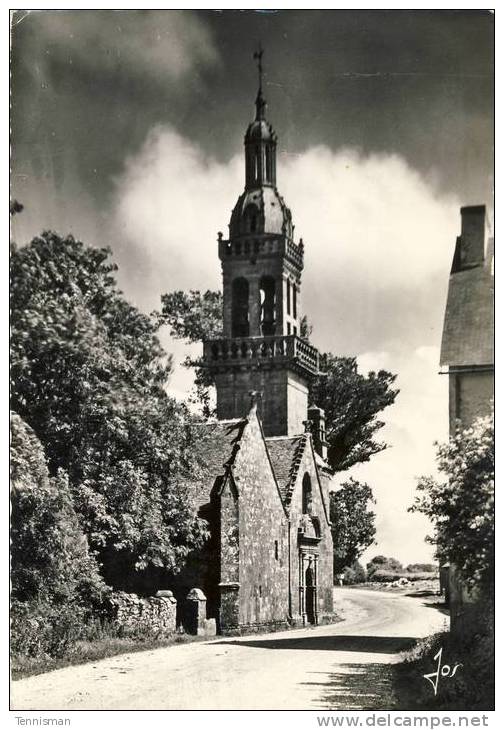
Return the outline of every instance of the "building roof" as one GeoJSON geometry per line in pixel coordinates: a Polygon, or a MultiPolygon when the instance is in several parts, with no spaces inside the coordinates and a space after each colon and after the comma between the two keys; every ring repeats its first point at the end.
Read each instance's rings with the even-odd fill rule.
{"type": "Polygon", "coordinates": [[[230,224],[230,235],[232,236],[250,233],[248,226],[247,217],[253,211],[258,215],[256,234],[271,234],[286,235],[292,239],[292,218],[291,213],[277,189],[268,184],[264,184],[244,191],[239,197],[232,213],[230,224]]]}
{"type": "Polygon", "coordinates": [[[293,489],[298,472],[300,463],[308,437],[305,433],[301,435],[292,437],[270,437],[265,439],[272,464],[275,474],[282,499],[287,507],[290,503],[293,489]]]}
{"type": "MultiPolygon", "coordinates": [[[[233,464],[240,447],[240,442],[248,419],[233,419],[229,420],[204,423],[188,424],[193,440],[193,449],[196,459],[197,467],[188,484],[196,507],[201,507],[210,501],[210,493],[217,479],[224,476],[227,466],[233,464]]],[[[305,433],[291,437],[269,437],[264,439],[270,461],[284,507],[288,510],[290,505],[294,488],[309,435],[305,433]]],[[[315,454],[315,458],[321,477],[325,477],[327,466],[323,460],[315,454]]]]}
{"type": "Polygon", "coordinates": [[[463,367],[493,365],[494,361],[493,275],[487,258],[484,264],[457,271],[450,275],[449,285],[442,340],[440,366],[463,367]]]}
{"type": "Polygon", "coordinates": [[[224,475],[226,465],[231,465],[234,461],[247,419],[233,419],[214,422],[189,424],[188,428],[193,438],[193,452],[196,458],[197,468],[190,483],[195,503],[199,506],[208,503],[210,496],[210,492],[217,478],[224,475]]]}

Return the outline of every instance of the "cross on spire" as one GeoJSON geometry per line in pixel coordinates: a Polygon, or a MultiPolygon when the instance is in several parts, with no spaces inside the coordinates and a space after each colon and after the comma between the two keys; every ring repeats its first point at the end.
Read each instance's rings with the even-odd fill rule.
{"type": "Polygon", "coordinates": [[[253,57],[257,62],[259,86],[255,104],[256,104],[256,120],[262,120],[264,119],[266,103],[263,97],[262,93],[263,71],[262,59],[264,51],[259,43],[258,49],[254,52],[253,57]]]}
{"type": "Polygon", "coordinates": [[[264,51],[263,50],[261,44],[259,44],[259,49],[254,52],[253,56],[254,60],[257,60],[258,71],[259,91],[260,93],[262,90],[263,68],[262,63],[262,59],[264,51]]]}

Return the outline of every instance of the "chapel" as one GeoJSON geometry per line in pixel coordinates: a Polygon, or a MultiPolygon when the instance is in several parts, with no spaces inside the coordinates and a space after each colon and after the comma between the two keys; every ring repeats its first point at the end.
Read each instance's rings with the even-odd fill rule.
{"type": "Polygon", "coordinates": [[[199,468],[190,487],[201,516],[208,520],[211,536],[202,553],[192,557],[181,581],[189,588],[198,584],[207,596],[207,617],[216,619],[219,633],[232,634],[291,625],[316,624],[331,620],[333,611],[333,547],[329,510],[329,490],[332,473],[327,463],[324,412],[309,400],[309,387],[319,368],[319,353],[301,334],[301,280],[305,250],[303,240],[295,241],[292,215],[277,187],[277,135],[266,117],[266,102],[263,95],[261,58],[259,53],[259,87],[255,103],[255,117],[247,128],[244,141],[245,186],[232,211],[228,238],[218,233],[218,250],[223,276],[223,336],[204,342],[204,364],[216,384],[216,420],[190,425],[199,468]]]}

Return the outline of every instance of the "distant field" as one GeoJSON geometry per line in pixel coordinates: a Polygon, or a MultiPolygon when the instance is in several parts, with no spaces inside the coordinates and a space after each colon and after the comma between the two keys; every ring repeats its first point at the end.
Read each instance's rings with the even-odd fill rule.
{"type": "Polygon", "coordinates": [[[432,577],[430,573],[430,577],[413,580],[375,581],[371,581],[364,583],[346,586],[351,589],[359,589],[387,591],[401,593],[409,593],[407,592],[421,593],[426,592],[434,594],[439,592],[439,580],[437,576],[432,577]]]}

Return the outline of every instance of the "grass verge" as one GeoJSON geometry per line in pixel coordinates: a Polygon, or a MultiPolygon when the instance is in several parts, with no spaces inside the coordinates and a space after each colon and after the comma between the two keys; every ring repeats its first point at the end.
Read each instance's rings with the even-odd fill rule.
{"type": "Polygon", "coordinates": [[[34,657],[22,656],[13,656],[11,662],[12,679],[16,680],[70,666],[83,664],[119,655],[156,649],[183,643],[208,640],[208,637],[201,637],[179,633],[160,637],[144,637],[140,638],[122,637],[110,637],[87,641],[78,641],[61,657],[51,657],[47,655],[34,657]]]}
{"type": "Polygon", "coordinates": [[[477,634],[464,641],[452,636],[449,632],[443,632],[422,640],[405,655],[404,661],[393,666],[393,682],[397,703],[394,709],[409,710],[432,710],[489,711],[494,709],[494,645],[492,633],[477,634]],[[432,685],[423,675],[437,672],[439,659],[434,659],[440,649],[442,651],[440,668],[449,666],[445,677],[440,673],[436,695],[432,685]],[[462,665],[452,674],[456,664],[462,665]]]}

